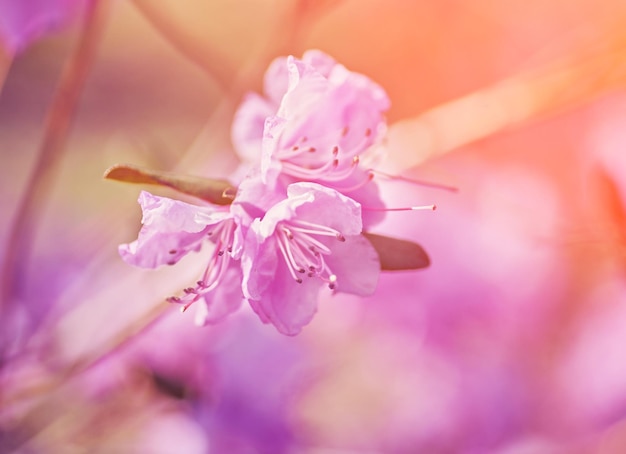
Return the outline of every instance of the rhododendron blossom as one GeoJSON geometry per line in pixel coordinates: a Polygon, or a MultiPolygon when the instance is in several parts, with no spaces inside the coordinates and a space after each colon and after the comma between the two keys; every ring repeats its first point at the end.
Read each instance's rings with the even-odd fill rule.
{"type": "MultiPolygon", "coordinates": [[[[260,161],[264,182],[268,180],[269,174],[286,176],[292,181],[315,181],[336,189],[367,206],[383,207],[377,188],[372,181],[373,173],[359,166],[362,155],[384,135],[386,128],[384,113],[391,105],[384,90],[364,75],[352,72],[321,51],[312,50],[305,53],[302,60],[291,57],[275,59],[266,74],[264,89],[266,98],[253,93],[248,95],[236,114],[232,132],[233,142],[241,157],[252,164],[260,161]],[[274,167],[280,172],[269,172],[274,167]]],[[[367,224],[380,220],[381,216],[373,216],[367,224]]]]}
{"type": "Polygon", "coordinates": [[[365,296],[374,293],[380,270],[380,264],[375,248],[361,235],[362,227],[360,206],[352,200],[329,188],[313,183],[294,183],[287,188],[288,197],[271,208],[262,219],[255,219],[246,238],[246,245],[242,258],[242,265],[244,273],[243,290],[251,305],[263,320],[272,322],[281,333],[293,335],[298,333],[302,327],[310,321],[316,311],[318,291],[325,285],[330,289],[365,296]]]}
{"type": "Polygon", "coordinates": [[[394,243],[394,239],[363,235],[364,228],[381,219],[387,209],[380,198],[370,171],[359,166],[360,156],[379,140],[386,129],[384,114],[390,103],[383,89],[364,76],[351,72],[320,51],[308,51],[301,61],[291,56],[277,59],[270,67],[265,78],[265,98],[254,94],[248,95],[237,114],[233,126],[233,143],[247,163],[248,173],[239,184],[234,197],[224,199],[231,186],[213,180],[174,177],[140,169],[119,167],[115,170],[129,181],[163,184],[207,201],[231,206],[196,206],[144,193],[140,196],[144,224],[137,241],[120,247],[121,256],[130,264],[151,268],[164,264],[172,265],[189,252],[198,250],[207,242],[214,242],[214,249],[205,271],[195,285],[184,290],[184,296],[169,297],[168,301],[182,304],[183,310],[202,300],[196,321],[201,324],[217,321],[235,310],[244,296],[264,323],[272,323],[282,334],[295,335],[311,321],[317,309],[318,297],[323,290],[365,296],[374,294],[381,269],[415,269],[428,266],[428,258],[421,248],[413,243],[410,248],[394,243]],[[398,255],[415,256],[414,260],[394,260],[398,255]]]}
{"type": "Polygon", "coordinates": [[[276,162],[283,172],[298,179],[323,181],[327,183],[336,184],[347,177],[357,167],[359,155],[369,148],[385,129],[383,113],[389,106],[389,101],[384,91],[364,76],[349,71],[341,65],[335,65],[327,78],[313,66],[289,56],[286,63],[289,76],[289,85],[276,114],[266,120],[264,129],[262,167],[264,171],[276,162]]]}
{"type": "Polygon", "coordinates": [[[237,227],[234,219],[227,208],[207,206],[197,206],[163,197],[155,196],[145,191],[140,194],[139,201],[143,211],[142,228],[136,241],[119,246],[120,256],[129,264],[146,268],[155,268],[161,265],[174,265],[183,257],[193,251],[199,251],[207,241],[215,245],[208,264],[202,276],[193,287],[186,288],[184,297],[170,297],[168,301],[183,304],[184,311],[196,301],[201,301],[196,316],[196,323],[201,325],[218,321],[239,307],[242,300],[240,287],[238,283],[241,279],[240,268],[232,256],[234,233],[237,227]]]}

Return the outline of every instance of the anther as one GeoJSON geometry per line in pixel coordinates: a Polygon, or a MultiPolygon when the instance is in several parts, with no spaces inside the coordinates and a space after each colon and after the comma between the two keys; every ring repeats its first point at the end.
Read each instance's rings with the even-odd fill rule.
{"type": "Polygon", "coordinates": [[[312,153],[316,151],[316,148],[314,147],[310,147],[308,150],[308,152],[312,153]]]}
{"type": "Polygon", "coordinates": [[[372,131],[371,128],[367,128],[365,131],[365,136],[367,137],[371,136],[372,131]]]}
{"type": "Polygon", "coordinates": [[[337,156],[339,152],[339,150],[338,146],[334,146],[332,150],[332,152],[333,156],[337,156]]]}
{"type": "Polygon", "coordinates": [[[332,290],[334,290],[336,287],[337,280],[337,276],[333,274],[332,273],[329,277],[329,282],[328,287],[332,290]]]}
{"type": "Polygon", "coordinates": [[[344,137],[348,134],[349,130],[349,127],[347,126],[345,126],[342,131],[342,136],[344,137]]]}
{"type": "Polygon", "coordinates": [[[336,235],[337,239],[341,242],[345,242],[346,240],[346,238],[340,233],[336,235]]]}
{"type": "Polygon", "coordinates": [[[171,254],[176,254],[177,252],[177,250],[176,249],[172,249],[168,251],[170,255],[171,254]]]}

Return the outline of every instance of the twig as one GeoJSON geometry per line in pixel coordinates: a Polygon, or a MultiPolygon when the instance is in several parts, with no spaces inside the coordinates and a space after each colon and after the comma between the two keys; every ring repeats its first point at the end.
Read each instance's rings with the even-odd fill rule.
{"type": "Polygon", "coordinates": [[[13,60],[13,54],[0,43],[0,94],[1,94],[8,74],[13,60]]]}
{"type": "Polygon", "coordinates": [[[488,87],[434,108],[416,117],[395,123],[389,130],[390,161],[385,170],[394,171],[407,168],[503,130],[565,109],[587,101],[610,89],[626,84],[626,44],[620,43],[598,48],[595,54],[576,58],[566,58],[544,67],[508,78],[488,87]],[[407,150],[407,145],[414,146],[412,150],[407,150]]]}
{"type": "Polygon", "coordinates": [[[33,168],[24,193],[19,203],[14,220],[10,228],[2,269],[0,296],[0,313],[6,309],[18,290],[25,266],[29,259],[36,224],[35,220],[45,204],[59,164],[77,106],[99,41],[102,35],[105,1],[92,0],[88,3],[78,46],[67,62],[57,88],[45,122],[43,139],[33,168]]]}

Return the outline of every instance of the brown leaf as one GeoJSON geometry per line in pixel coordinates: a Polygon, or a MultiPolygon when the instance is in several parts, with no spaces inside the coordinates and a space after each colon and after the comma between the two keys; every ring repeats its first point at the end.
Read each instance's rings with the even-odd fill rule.
{"type": "Polygon", "coordinates": [[[226,180],[209,179],[195,176],[181,175],[159,171],[145,169],[129,165],[122,164],[118,164],[111,167],[105,171],[104,178],[123,182],[132,183],[158,185],[168,187],[180,192],[193,196],[217,205],[228,205],[232,202],[236,189],[226,180]]]}
{"type": "Polygon", "coordinates": [[[429,257],[423,248],[416,243],[406,240],[398,239],[366,232],[362,233],[370,242],[379,254],[381,266],[381,270],[388,271],[413,270],[429,267],[430,263],[429,257]]]}

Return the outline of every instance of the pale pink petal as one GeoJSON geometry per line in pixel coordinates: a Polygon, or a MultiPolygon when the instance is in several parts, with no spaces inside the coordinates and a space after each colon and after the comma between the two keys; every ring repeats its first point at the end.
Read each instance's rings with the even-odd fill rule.
{"type": "Polygon", "coordinates": [[[231,131],[231,139],[235,150],[240,159],[252,164],[256,164],[260,162],[262,153],[262,142],[265,120],[276,112],[278,106],[255,93],[249,93],[245,97],[234,116],[231,131]]]}
{"type": "MultiPolygon", "coordinates": [[[[301,284],[291,278],[285,263],[276,253],[277,247],[271,239],[260,245],[257,251],[258,260],[253,263],[254,268],[257,272],[250,272],[244,268],[244,286],[250,304],[253,309],[265,323],[272,323],[280,333],[288,335],[297,335],[303,327],[311,321],[317,309],[317,297],[323,283],[315,278],[309,278],[305,276],[301,284]]],[[[246,262],[242,262],[244,267],[246,262]]]]}
{"type": "Polygon", "coordinates": [[[326,262],[331,270],[339,277],[336,286],[337,291],[362,296],[368,296],[373,294],[377,287],[378,280],[380,273],[380,262],[377,252],[365,237],[359,235],[346,237],[346,242],[334,242],[331,248],[332,254],[327,257],[326,262]]]}
{"type": "Polygon", "coordinates": [[[140,194],[139,201],[143,211],[142,227],[137,240],[128,244],[119,245],[119,252],[123,260],[130,264],[146,268],[155,268],[163,264],[173,265],[189,252],[199,250],[209,228],[229,216],[228,212],[218,211],[211,207],[200,207],[163,197],[158,197],[144,191],[140,194]]]}
{"type": "Polygon", "coordinates": [[[338,65],[334,58],[320,50],[315,49],[311,49],[306,51],[303,55],[302,60],[309,65],[313,66],[321,75],[328,78],[332,71],[334,67],[338,65]]]}
{"type": "Polygon", "coordinates": [[[302,182],[289,185],[287,189],[287,198],[269,209],[262,219],[254,220],[249,229],[242,258],[243,281],[242,286],[244,294],[263,322],[274,324],[281,333],[295,335],[311,320],[317,309],[317,300],[320,289],[327,287],[360,295],[370,295],[375,288],[380,267],[377,254],[369,242],[360,236],[362,227],[360,205],[336,191],[315,183],[302,182]],[[291,232],[288,240],[285,232],[291,232]]]}
{"type": "Polygon", "coordinates": [[[334,190],[316,183],[302,182],[291,184],[287,189],[288,198],[298,200],[295,208],[299,218],[310,221],[333,228],[341,232],[344,236],[357,235],[362,232],[361,209],[359,204],[350,198],[334,190]]]}
{"type": "Polygon", "coordinates": [[[268,99],[269,103],[275,106],[274,113],[276,112],[283,96],[286,92],[288,88],[289,78],[286,61],[287,61],[287,57],[278,57],[271,63],[266,72],[264,78],[263,90],[268,99]]]}
{"type": "Polygon", "coordinates": [[[195,323],[200,326],[217,323],[223,320],[227,316],[239,309],[243,301],[243,296],[241,286],[242,273],[239,262],[231,260],[229,266],[222,279],[220,284],[212,291],[206,294],[202,300],[198,301],[198,308],[195,317],[195,323]]]}

